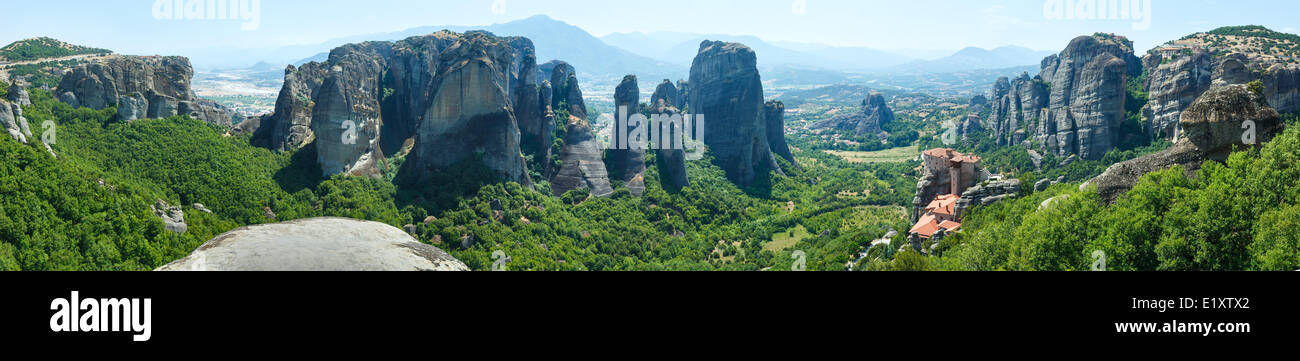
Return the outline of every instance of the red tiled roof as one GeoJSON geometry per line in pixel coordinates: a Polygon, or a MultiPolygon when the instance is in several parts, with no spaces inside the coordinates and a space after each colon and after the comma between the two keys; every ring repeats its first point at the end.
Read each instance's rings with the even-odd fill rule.
{"type": "Polygon", "coordinates": [[[931,213],[955,216],[956,204],[960,199],[959,195],[947,194],[945,195],[940,195],[926,207],[926,212],[931,213]]]}
{"type": "Polygon", "coordinates": [[[918,222],[910,231],[910,233],[916,233],[925,238],[931,238],[938,230],[938,223],[934,216],[928,214],[920,218],[918,222]]]}
{"type": "Polygon", "coordinates": [[[946,221],[938,225],[938,227],[943,229],[949,232],[955,231],[961,228],[962,225],[960,223],[951,221],[946,221]]]}

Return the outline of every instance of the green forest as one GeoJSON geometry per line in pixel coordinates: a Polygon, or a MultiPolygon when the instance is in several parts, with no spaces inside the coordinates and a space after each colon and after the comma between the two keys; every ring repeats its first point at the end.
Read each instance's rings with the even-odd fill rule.
{"type": "Polygon", "coordinates": [[[24,108],[31,124],[57,123],[53,157],[40,145],[0,140],[0,155],[7,159],[0,167],[0,270],[150,270],[185,256],[210,238],[242,226],[321,216],[338,216],[377,221],[399,227],[414,225],[419,240],[445,249],[475,269],[491,269],[491,253],[503,250],[513,261],[506,266],[514,270],[740,270],[791,269],[796,250],[805,255],[808,270],[839,270],[872,239],[908,225],[899,207],[910,202],[915,164],[853,164],[820,152],[803,151],[799,167],[784,163],[788,176],[770,175],[753,188],[741,189],[728,182],[722,170],[707,160],[688,163],[691,186],[672,192],[661,187],[653,156],[648,160],[647,193],[638,198],[621,188],[610,198],[590,198],[578,191],[559,197],[494,179],[492,173],[472,166],[460,167],[462,174],[445,174],[447,186],[435,191],[415,191],[394,185],[392,173],[380,179],[339,176],[321,180],[312,147],[282,155],[249,145],[248,137],[224,136],[222,129],[184,116],[126,122],[113,121],[116,110],[73,109],[40,89],[31,89],[32,105],[24,108]],[[157,199],[183,207],[189,230],[181,235],[167,232],[150,207],[157,199]],[[816,238],[772,248],[771,239],[791,234],[795,228],[815,232],[816,238]],[[194,203],[204,204],[212,213],[195,210],[194,203]]]}

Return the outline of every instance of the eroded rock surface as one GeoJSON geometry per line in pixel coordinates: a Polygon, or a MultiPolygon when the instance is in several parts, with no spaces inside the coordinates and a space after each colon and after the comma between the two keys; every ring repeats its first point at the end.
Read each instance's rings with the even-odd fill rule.
{"type": "Polygon", "coordinates": [[[781,172],[772,155],[767,134],[767,124],[764,118],[764,101],[762,81],[756,65],[757,55],[748,47],[742,44],[716,41],[703,41],[691,67],[689,101],[691,113],[704,116],[705,129],[704,140],[719,166],[725,171],[729,180],[742,187],[750,187],[761,173],[768,170],[781,172]]]}
{"type": "Polygon", "coordinates": [[[280,223],[249,226],[228,232],[208,241],[187,257],[159,268],[158,271],[469,271],[467,266],[442,250],[419,242],[402,230],[382,223],[340,218],[313,218],[280,223]]]}

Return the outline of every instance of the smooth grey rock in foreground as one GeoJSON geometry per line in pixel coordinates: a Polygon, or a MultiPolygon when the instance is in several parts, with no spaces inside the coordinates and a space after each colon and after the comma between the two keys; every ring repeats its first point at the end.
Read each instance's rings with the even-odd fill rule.
{"type": "Polygon", "coordinates": [[[159,268],[158,271],[469,271],[466,265],[438,248],[420,243],[400,229],[382,223],[342,218],[312,218],[273,224],[249,226],[225,233],[207,242],[187,257],[159,268]]]}

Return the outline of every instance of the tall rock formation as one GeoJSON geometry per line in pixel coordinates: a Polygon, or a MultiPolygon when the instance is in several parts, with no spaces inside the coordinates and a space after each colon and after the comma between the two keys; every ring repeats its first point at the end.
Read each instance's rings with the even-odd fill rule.
{"type": "Polygon", "coordinates": [[[532,41],[519,37],[500,37],[476,30],[462,34],[446,31],[392,42],[371,42],[344,45],[333,50],[323,64],[314,62],[286,69],[285,81],[274,114],[263,118],[253,131],[253,144],[287,152],[313,143],[324,177],[339,174],[379,176],[385,156],[409,155],[399,175],[404,185],[417,186],[467,159],[480,157],[484,165],[508,181],[530,185],[521,150],[521,130],[526,130],[532,145],[529,153],[543,154],[549,149],[550,131],[544,119],[546,109],[537,81],[538,71],[532,41]]]}
{"type": "Polygon", "coordinates": [[[287,151],[299,149],[314,142],[315,137],[311,128],[312,114],[314,106],[314,95],[324,81],[327,70],[325,64],[311,62],[298,67],[290,66],[286,67],[283,85],[276,102],[274,113],[254,130],[253,144],[259,146],[278,151],[287,151]]]}
{"type": "Polygon", "coordinates": [[[382,124],[380,102],[384,89],[381,83],[386,66],[385,56],[391,53],[391,43],[373,42],[347,45],[331,51],[330,64],[324,81],[315,95],[315,105],[312,111],[311,128],[316,137],[317,158],[325,177],[340,174],[363,176],[379,176],[381,172],[380,164],[383,155],[379,141],[382,124]]]}
{"type": "Polygon", "coordinates": [[[705,130],[704,141],[729,179],[741,187],[750,187],[761,173],[767,170],[781,172],[772,155],[767,137],[767,124],[764,118],[764,101],[762,83],[756,64],[756,54],[745,45],[718,41],[703,41],[691,67],[689,104],[691,113],[704,116],[705,130]]]}
{"type": "Polygon", "coordinates": [[[187,115],[218,126],[232,127],[234,113],[217,103],[199,98],[190,87],[194,72],[189,60],[183,57],[143,57],[114,55],[102,60],[78,66],[67,72],[54,92],[59,99],[75,107],[101,109],[111,106],[119,106],[119,121],[131,121],[142,117],[153,118],[164,118],[177,115],[187,115]]]}
{"type": "Polygon", "coordinates": [[[776,155],[782,157],[791,163],[793,166],[798,167],[797,163],[785,139],[785,124],[784,120],[785,106],[782,101],[769,101],[765,103],[765,118],[767,122],[767,134],[771,151],[776,155]]]}
{"type": "Polygon", "coordinates": [[[481,156],[483,164],[507,181],[531,186],[520,148],[520,132],[511,97],[512,81],[517,81],[511,68],[518,51],[507,38],[499,38],[483,32],[470,32],[463,35],[441,54],[438,65],[439,73],[434,79],[436,93],[416,129],[414,149],[401,171],[406,185],[427,186],[424,181],[468,159],[481,156]]]}
{"type": "Polygon", "coordinates": [[[1120,127],[1124,119],[1127,79],[1130,74],[1140,72],[1140,65],[1133,53],[1131,42],[1124,38],[1113,36],[1085,36],[1077,38],[1059,55],[1059,64],[1051,71],[1044,70],[1044,74],[1052,73],[1048,120],[1056,127],[1055,147],[1048,140],[1047,149],[1059,155],[1076,155],[1084,159],[1099,159],[1116,146],[1121,138],[1120,127]]]}
{"type": "Polygon", "coordinates": [[[883,95],[877,92],[872,92],[862,101],[860,110],[852,113],[836,115],[829,119],[814,123],[810,128],[817,129],[824,129],[828,128],[855,132],[857,136],[871,135],[884,136],[881,126],[894,121],[894,114],[887,104],[883,95]]]}
{"type": "Polygon", "coordinates": [[[1004,77],[998,79],[991,94],[990,117],[984,126],[988,128],[997,145],[1010,145],[1019,144],[1031,138],[1042,144],[1051,136],[1055,135],[1055,124],[1046,124],[1046,110],[1049,104],[1048,85],[1039,77],[1030,78],[1027,73],[1023,73],[1013,81],[1004,77]]]}
{"type": "Polygon", "coordinates": [[[556,67],[552,77],[563,85],[556,88],[556,96],[552,101],[558,105],[567,105],[568,117],[565,121],[564,144],[560,153],[560,164],[550,181],[553,192],[557,197],[570,191],[584,188],[588,189],[593,196],[604,197],[613,193],[609,180],[609,175],[602,157],[603,152],[594,135],[587,117],[587,111],[576,73],[565,63],[563,67],[556,67]],[[567,79],[560,81],[558,77],[567,73],[567,79]]]}
{"type": "Polygon", "coordinates": [[[1243,85],[1228,85],[1212,88],[1181,112],[1183,135],[1173,147],[1161,152],[1113,165],[1101,175],[1085,183],[1081,188],[1096,186],[1099,194],[1104,201],[1112,203],[1134,186],[1142,176],[1148,173],[1180,165],[1184,167],[1188,176],[1194,175],[1206,160],[1225,161],[1234,148],[1247,149],[1266,143],[1283,130],[1284,126],[1277,111],[1267,104],[1266,97],[1252,92],[1243,85]],[[1254,144],[1244,144],[1243,129],[1247,121],[1253,122],[1255,131],[1254,144]]]}
{"type": "Polygon", "coordinates": [[[1114,148],[1128,135],[1120,134],[1125,110],[1127,79],[1141,74],[1142,64],[1133,54],[1132,43],[1124,37],[1110,34],[1076,37],[1060,54],[1049,56],[1042,61],[1040,74],[1032,79],[1026,73],[1014,80],[999,79],[991,93],[991,114],[982,126],[991,131],[998,144],[1008,145],[1021,144],[1062,156],[1077,155],[1084,159],[1098,159],[1114,148]]]}
{"type": "Polygon", "coordinates": [[[645,127],[649,124],[627,124],[633,114],[639,114],[640,110],[638,81],[636,75],[629,75],[624,77],[622,81],[616,88],[614,99],[615,103],[615,113],[614,118],[618,124],[611,133],[611,143],[606,154],[607,167],[614,179],[622,181],[635,196],[641,196],[645,191],[644,173],[646,169],[645,158],[645,147],[631,146],[632,140],[643,144],[647,139],[629,139],[636,134],[629,134],[629,126],[640,127],[645,127]],[[627,114],[622,113],[625,108],[627,114]]]}
{"type": "MultiPolygon", "coordinates": [[[[674,190],[683,188],[690,185],[686,169],[687,157],[683,149],[657,149],[655,158],[660,175],[661,184],[666,188],[674,190]]],[[[651,98],[650,114],[658,114],[670,117],[681,114],[681,110],[672,104],[674,98],[680,99],[680,94],[675,86],[670,82],[666,80],[656,88],[651,98]]]]}

